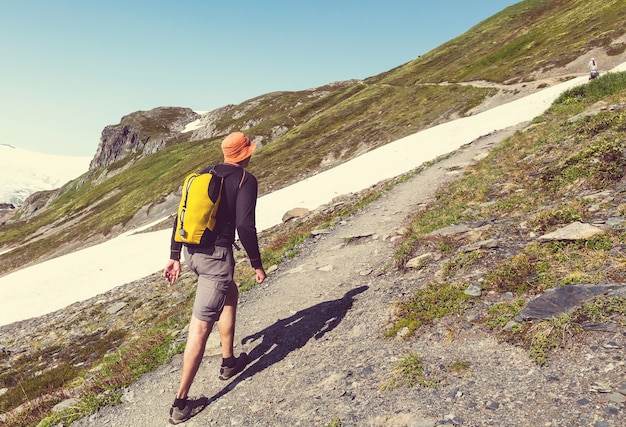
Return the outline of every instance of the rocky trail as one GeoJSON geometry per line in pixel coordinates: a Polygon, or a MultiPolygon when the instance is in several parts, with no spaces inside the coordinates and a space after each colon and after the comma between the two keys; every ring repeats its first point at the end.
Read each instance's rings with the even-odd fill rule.
{"type": "MultiPolygon", "coordinates": [[[[393,266],[394,241],[408,215],[433,198],[436,190],[503,139],[524,125],[482,137],[400,184],[350,218],[318,234],[303,246],[298,255],[278,267],[263,284],[241,295],[238,313],[235,353],[248,352],[252,361],[241,374],[228,382],[217,379],[221,358],[217,331],[211,334],[205,356],[190,395],[205,394],[211,403],[184,426],[328,426],[433,427],[437,425],[472,426],[576,426],[615,427],[625,425],[624,404],[615,390],[624,386],[625,360],[623,350],[626,337],[618,332],[598,333],[563,354],[556,354],[548,367],[538,367],[522,349],[501,342],[476,321],[477,313],[444,319],[408,340],[384,337],[385,328],[390,324],[393,302],[413,293],[427,274],[416,270],[400,274],[393,266]],[[419,354],[427,371],[442,378],[438,386],[386,389],[395,363],[410,354],[419,354]],[[444,368],[456,361],[467,361],[470,369],[458,376],[444,368]]],[[[181,373],[181,354],[125,390],[121,403],[75,422],[72,426],[165,426],[181,373]]]]}

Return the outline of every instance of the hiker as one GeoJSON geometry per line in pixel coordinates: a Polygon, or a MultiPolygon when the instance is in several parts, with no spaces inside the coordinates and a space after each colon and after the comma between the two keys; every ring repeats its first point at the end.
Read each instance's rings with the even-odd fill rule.
{"type": "MultiPolygon", "coordinates": [[[[240,241],[246,251],[255,274],[256,283],[262,283],[266,276],[261,260],[255,221],[255,214],[258,186],[255,176],[245,170],[256,147],[242,132],[234,132],[227,136],[221,144],[225,163],[214,166],[215,172],[224,178],[222,196],[217,213],[217,224],[209,239],[197,245],[178,243],[172,236],[170,258],[163,272],[164,277],[171,285],[177,280],[181,271],[180,254],[182,248],[188,267],[197,275],[197,287],[186,346],[184,351],[182,373],[180,385],[170,412],[170,422],[176,424],[186,421],[209,403],[206,397],[194,399],[187,396],[202,359],[208,337],[216,321],[221,340],[222,358],[219,379],[226,380],[241,372],[248,363],[248,355],[242,352],[239,357],[234,357],[233,348],[238,290],[233,278],[234,270],[233,244],[236,230],[240,241]]],[[[210,172],[210,166],[201,172],[210,172]]],[[[173,234],[177,231],[175,222],[173,234]]]]}
{"type": "Polygon", "coordinates": [[[595,59],[596,58],[591,58],[591,59],[588,65],[590,70],[590,75],[589,80],[593,79],[599,76],[598,67],[598,65],[595,59]]]}

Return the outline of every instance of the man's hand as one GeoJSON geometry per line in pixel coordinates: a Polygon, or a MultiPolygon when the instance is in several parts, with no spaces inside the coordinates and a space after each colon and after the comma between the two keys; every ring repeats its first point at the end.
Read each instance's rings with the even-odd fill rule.
{"type": "Polygon", "coordinates": [[[255,278],[257,283],[260,284],[265,280],[266,276],[266,274],[263,268],[255,268],[255,278]]]}
{"type": "Polygon", "coordinates": [[[175,283],[178,278],[180,274],[181,268],[180,261],[176,260],[170,259],[167,264],[163,272],[163,276],[165,277],[169,284],[175,283]]]}

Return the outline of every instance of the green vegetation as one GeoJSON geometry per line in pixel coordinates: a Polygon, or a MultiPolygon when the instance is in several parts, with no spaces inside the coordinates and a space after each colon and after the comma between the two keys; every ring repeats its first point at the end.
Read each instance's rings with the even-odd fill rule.
{"type": "MultiPolygon", "coordinates": [[[[159,313],[154,325],[146,327],[141,333],[129,338],[125,331],[115,330],[106,333],[98,332],[65,346],[59,345],[50,347],[18,360],[16,364],[0,373],[0,387],[8,387],[8,392],[0,396],[0,411],[7,412],[23,404],[23,410],[12,414],[5,421],[7,425],[40,426],[55,426],[62,422],[68,425],[72,421],[92,413],[105,406],[118,403],[123,388],[129,386],[143,374],[152,371],[169,360],[172,355],[182,352],[185,343],[176,339],[175,333],[181,331],[188,321],[192,292],[188,289],[186,302],[159,313]],[[73,390],[73,394],[78,396],[79,402],[73,407],[58,413],[50,413],[52,407],[67,397],[65,390],[73,390]]],[[[84,313],[85,320],[94,313],[84,313]]]]}
{"type": "MultiPolygon", "coordinates": [[[[9,389],[6,393],[0,396],[0,412],[5,412],[35,398],[42,393],[61,389],[73,380],[79,376],[80,370],[75,365],[76,361],[92,361],[103,356],[112,349],[117,347],[124,338],[126,334],[118,329],[107,333],[98,333],[83,337],[70,348],[57,345],[42,349],[18,360],[17,366],[5,371],[0,374],[0,387],[5,387],[9,389]]],[[[91,368],[89,363],[86,367],[83,363],[81,369],[91,368]]]]}
{"type": "Polygon", "coordinates": [[[407,338],[420,327],[423,325],[431,324],[434,319],[438,319],[450,314],[457,314],[462,312],[469,307],[469,301],[473,298],[464,294],[464,289],[457,284],[445,283],[432,284],[425,289],[417,291],[414,296],[398,304],[396,308],[396,315],[398,319],[386,334],[388,336],[395,336],[401,329],[406,328],[408,332],[403,336],[407,338]]]}
{"type": "Polygon", "coordinates": [[[456,360],[449,365],[448,368],[449,371],[458,376],[463,376],[467,374],[470,370],[471,366],[470,362],[463,360],[456,360]]]}
{"type": "Polygon", "coordinates": [[[387,385],[382,388],[385,390],[390,390],[401,387],[412,387],[419,386],[427,388],[436,388],[440,381],[431,374],[424,368],[421,356],[412,352],[404,357],[396,363],[392,371],[392,375],[387,385]]]}
{"type": "Polygon", "coordinates": [[[506,325],[517,316],[526,303],[523,299],[519,299],[513,302],[502,302],[494,304],[488,311],[488,315],[490,316],[490,320],[485,323],[488,328],[493,329],[497,327],[503,328],[506,325]]]}
{"type": "Polygon", "coordinates": [[[430,82],[455,82],[479,80],[498,82],[531,82],[535,72],[552,70],[569,64],[585,52],[598,47],[606,49],[610,55],[620,55],[626,48],[626,44],[612,42],[626,32],[626,25],[621,17],[624,5],[618,0],[575,0],[569,1],[527,0],[515,4],[483,21],[465,33],[414,60],[392,70],[366,80],[366,82],[404,86],[430,82]]]}
{"type": "Polygon", "coordinates": [[[588,304],[569,314],[565,313],[555,317],[533,324],[520,325],[518,330],[509,337],[510,340],[521,340],[524,347],[528,348],[530,357],[539,365],[548,365],[550,352],[556,349],[567,348],[575,342],[574,337],[586,333],[582,325],[586,322],[600,323],[599,322],[615,323],[622,326],[626,326],[626,297],[611,297],[603,295],[598,297],[588,304]]]}
{"type": "Polygon", "coordinates": [[[538,323],[527,328],[528,330],[524,335],[528,345],[531,358],[539,365],[546,365],[548,362],[548,354],[551,349],[559,347],[566,347],[569,338],[574,335],[583,331],[581,326],[572,322],[570,314],[561,314],[538,323]]]}
{"type": "Polygon", "coordinates": [[[572,222],[590,220],[595,211],[612,209],[620,216],[625,208],[594,194],[621,184],[626,176],[626,115],[623,109],[595,109],[599,105],[624,105],[626,101],[626,73],[610,73],[586,85],[567,91],[526,131],[517,133],[493,149],[489,156],[468,170],[464,176],[439,191],[435,202],[415,215],[410,222],[410,233],[394,254],[399,266],[426,248],[439,251],[444,258],[442,272],[443,284],[434,279],[423,289],[398,304],[395,321],[387,335],[394,336],[401,332],[405,340],[419,328],[431,324],[432,320],[448,313],[439,314],[442,305],[452,313],[460,313],[470,307],[460,296],[469,284],[462,281],[468,268],[481,268],[484,272],[481,285],[485,290],[500,293],[510,292],[517,296],[516,301],[494,304],[483,321],[493,331],[502,333],[502,337],[529,350],[529,356],[539,364],[548,364],[550,350],[566,346],[572,336],[583,333],[581,324],[589,318],[608,318],[621,325],[624,321],[624,300],[619,298],[606,301],[600,298],[571,315],[565,315],[532,324],[519,324],[504,332],[504,327],[517,316],[526,301],[550,288],[571,284],[625,282],[624,262],[619,252],[612,249],[625,243],[626,233],[608,230],[587,240],[573,241],[536,242],[533,236],[550,232],[572,222]],[[517,236],[518,250],[508,257],[496,251],[487,254],[479,251],[469,255],[458,251],[464,240],[427,236],[432,230],[466,221],[478,221],[490,219],[487,234],[495,236],[517,236]]]}

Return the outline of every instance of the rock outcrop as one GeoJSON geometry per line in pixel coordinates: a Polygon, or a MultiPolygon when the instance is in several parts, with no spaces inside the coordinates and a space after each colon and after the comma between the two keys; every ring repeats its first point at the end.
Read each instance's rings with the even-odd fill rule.
{"type": "Polygon", "coordinates": [[[105,127],[103,131],[97,151],[90,164],[90,169],[107,166],[131,154],[138,153],[143,156],[157,151],[164,147],[167,143],[180,135],[184,130],[186,125],[200,118],[199,114],[188,108],[168,107],[160,107],[147,111],[138,111],[123,117],[119,124],[105,127]]]}

